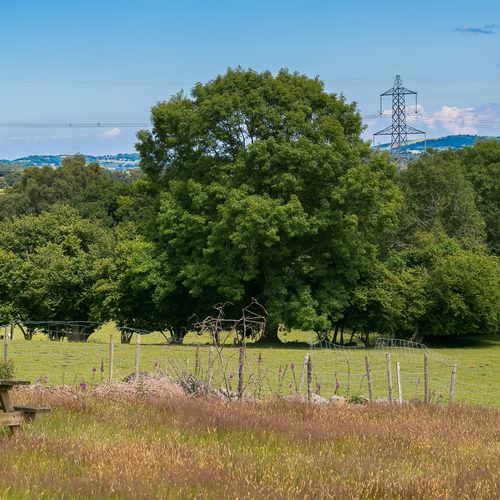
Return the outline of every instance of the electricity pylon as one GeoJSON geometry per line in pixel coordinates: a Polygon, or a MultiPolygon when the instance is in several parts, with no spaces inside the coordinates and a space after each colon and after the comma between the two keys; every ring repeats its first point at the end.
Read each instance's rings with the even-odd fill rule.
{"type": "Polygon", "coordinates": [[[426,135],[426,133],[406,124],[406,95],[415,95],[415,112],[418,112],[417,103],[417,92],[408,89],[403,86],[400,75],[397,75],[393,87],[380,95],[380,116],[383,112],[382,105],[383,97],[388,96],[392,96],[392,124],[380,131],[374,134],[374,141],[376,136],[391,135],[391,140],[390,151],[395,161],[402,167],[406,165],[409,157],[408,147],[408,135],[426,135]]]}

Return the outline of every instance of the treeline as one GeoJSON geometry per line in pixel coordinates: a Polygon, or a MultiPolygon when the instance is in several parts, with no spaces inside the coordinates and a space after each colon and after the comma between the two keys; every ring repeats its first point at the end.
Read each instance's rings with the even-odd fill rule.
{"type": "Polygon", "coordinates": [[[0,190],[4,189],[4,188],[13,186],[17,182],[20,180],[23,171],[25,167],[23,165],[9,164],[0,164],[0,190]]]}
{"type": "Polygon", "coordinates": [[[0,320],[114,320],[125,326],[168,331],[180,338],[190,329],[194,317],[202,318],[212,313],[213,304],[228,302],[226,314],[236,315],[255,297],[268,313],[266,340],[277,340],[278,327],[314,330],[323,338],[339,343],[357,336],[367,343],[371,331],[415,339],[433,335],[500,334],[500,141],[484,141],[458,152],[429,152],[399,172],[388,155],[373,152],[361,138],[363,124],[355,106],[336,94],[325,93],[322,82],[282,70],[278,75],[236,69],[194,88],[190,96],[181,94],[152,108],[152,130],[139,132],[137,148],[141,155],[141,171],[132,177],[108,172],[78,156],[65,159],[61,168],[25,169],[20,180],[0,196],[0,320]]]}

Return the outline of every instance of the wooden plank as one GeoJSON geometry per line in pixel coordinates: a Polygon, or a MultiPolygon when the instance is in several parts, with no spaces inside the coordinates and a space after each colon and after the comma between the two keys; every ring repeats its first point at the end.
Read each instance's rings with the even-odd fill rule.
{"type": "Polygon", "coordinates": [[[5,379],[0,379],[0,387],[10,387],[20,385],[30,385],[30,381],[23,380],[5,379]]]}
{"type": "Polygon", "coordinates": [[[29,422],[30,420],[28,416],[24,412],[18,411],[14,411],[10,412],[0,412],[0,426],[16,426],[16,427],[29,422]]]}
{"type": "MultiPolygon", "coordinates": [[[[5,413],[0,415],[10,414],[14,413],[14,409],[10,399],[9,390],[4,387],[0,391],[0,404],[5,413]]],[[[14,436],[18,434],[20,430],[20,423],[25,423],[28,415],[21,413],[23,418],[22,422],[18,423],[8,423],[4,424],[10,426],[11,434],[14,436]]]]}
{"type": "Polygon", "coordinates": [[[5,390],[0,390],[0,404],[2,408],[5,412],[9,412],[14,411],[13,405],[12,404],[10,398],[9,392],[5,390]]]}
{"type": "Polygon", "coordinates": [[[14,406],[14,410],[17,411],[21,411],[29,413],[46,413],[51,412],[51,408],[37,408],[22,406],[14,406]]]}

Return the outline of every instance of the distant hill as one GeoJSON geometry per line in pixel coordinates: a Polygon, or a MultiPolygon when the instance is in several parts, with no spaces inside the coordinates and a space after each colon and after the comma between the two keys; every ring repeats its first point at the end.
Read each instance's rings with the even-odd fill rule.
{"type": "MultiPolygon", "coordinates": [[[[424,150],[424,146],[437,150],[442,150],[451,149],[456,150],[471,146],[479,141],[489,139],[495,139],[494,137],[471,135],[452,135],[443,137],[426,139],[426,141],[422,140],[414,141],[408,144],[408,146],[403,148],[402,149],[418,155],[424,150]]],[[[389,149],[390,144],[382,144],[376,147],[378,149],[385,150],[389,149]]],[[[496,141],[500,139],[500,137],[496,137],[496,141]]]]}
{"type": "MultiPolygon", "coordinates": [[[[98,156],[86,155],[87,162],[93,162],[97,163],[104,168],[119,170],[127,170],[139,167],[140,158],[138,153],[120,153],[113,155],[102,155],[98,156]]],[[[471,135],[451,135],[446,137],[427,139],[426,143],[427,149],[431,148],[439,150],[450,149],[461,149],[465,147],[471,146],[480,140],[491,139],[491,137],[471,135]]],[[[60,166],[62,159],[69,155],[32,155],[12,160],[0,160],[0,165],[17,165],[27,167],[37,167],[46,165],[55,167],[60,166]]],[[[412,142],[404,149],[417,156],[424,150],[424,140],[412,142]]],[[[379,150],[388,150],[391,144],[382,144],[375,147],[379,150]]],[[[500,140],[500,136],[495,139],[500,140]]]]}
{"type": "MultiPolygon", "coordinates": [[[[104,155],[98,156],[86,155],[87,162],[97,163],[104,168],[119,170],[125,170],[138,167],[140,158],[138,153],[121,153],[113,155],[104,155]]],[[[54,166],[55,167],[60,166],[64,157],[69,155],[31,155],[24,157],[11,160],[0,160],[0,165],[20,165],[26,167],[54,166]]]]}
{"type": "MultiPolygon", "coordinates": [[[[465,147],[472,146],[479,141],[489,139],[495,139],[495,137],[480,136],[474,135],[451,135],[446,137],[427,139],[426,143],[427,147],[439,150],[446,149],[461,149],[465,147]]],[[[418,141],[411,144],[414,147],[424,143],[424,141],[418,141]]],[[[500,140],[500,137],[496,137],[496,140],[500,140]]]]}

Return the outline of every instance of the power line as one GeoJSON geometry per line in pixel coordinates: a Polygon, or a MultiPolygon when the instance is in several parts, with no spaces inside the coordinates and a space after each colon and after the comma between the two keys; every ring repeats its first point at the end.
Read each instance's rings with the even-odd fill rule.
{"type": "MultiPolygon", "coordinates": [[[[71,85],[101,85],[106,86],[110,85],[131,86],[162,86],[185,85],[195,85],[198,81],[130,81],[118,80],[104,81],[92,80],[29,80],[17,79],[15,80],[0,80],[0,85],[4,84],[9,85],[71,85]]],[[[387,76],[374,76],[372,77],[360,77],[320,78],[321,81],[330,83],[334,82],[353,81],[365,81],[384,80],[388,78],[387,76]]]]}
{"type": "Polygon", "coordinates": [[[47,80],[0,80],[0,84],[11,85],[61,85],[68,86],[72,85],[93,86],[103,85],[104,86],[114,85],[123,86],[156,86],[189,85],[193,85],[197,82],[183,82],[179,81],[175,82],[163,82],[159,81],[155,82],[151,81],[150,82],[146,81],[69,81],[47,80]]]}
{"type": "MultiPolygon", "coordinates": [[[[406,114],[407,118],[413,118],[416,123],[421,122],[427,125],[434,123],[434,122],[446,124],[451,123],[451,124],[475,126],[479,128],[483,128],[500,129],[500,120],[490,120],[472,117],[466,118],[442,118],[431,115],[424,112],[417,113],[406,114]]],[[[363,118],[369,120],[369,119],[386,118],[390,118],[391,115],[382,113],[381,114],[364,115],[363,118]]]]}
{"type": "Polygon", "coordinates": [[[124,123],[112,122],[108,123],[92,122],[85,123],[77,122],[69,122],[65,123],[61,122],[57,123],[43,122],[0,122],[0,127],[5,128],[133,128],[137,129],[142,128],[150,128],[152,123],[146,122],[130,122],[124,123]]]}

